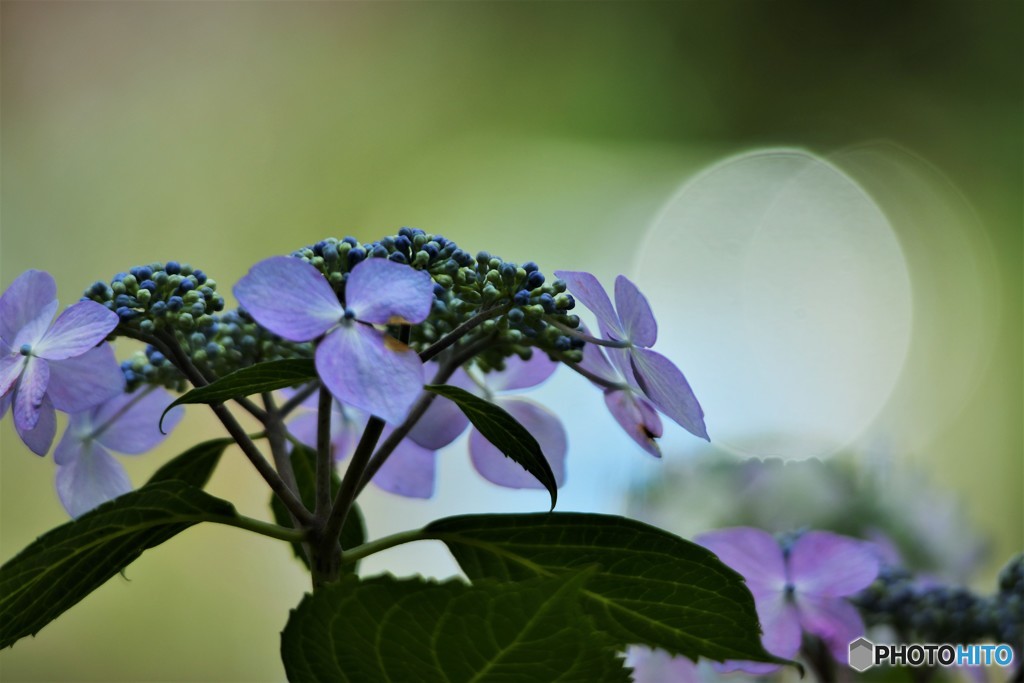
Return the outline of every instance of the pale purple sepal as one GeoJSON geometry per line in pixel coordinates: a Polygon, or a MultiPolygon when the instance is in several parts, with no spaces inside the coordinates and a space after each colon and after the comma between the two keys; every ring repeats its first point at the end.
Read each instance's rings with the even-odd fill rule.
{"type": "MultiPolygon", "coordinates": [[[[407,440],[402,440],[372,479],[376,486],[391,493],[408,497],[425,499],[433,496],[436,474],[436,453],[407,440]]],[[[391,430],[386,430],[381,437],[386,439],[391,430]]]]}
{"type": "Polygon", "coordinates": [[[803,534],[794,542],[789,554],[788,562],[790,579],[799,593],[813,596],[839,597],[853,594],[865,588],[873,582],[879,571],[877,555],[868,543],[825,531],[810,531],[803,534]]]}
{"type": "Polygon", "coordinates": [[[379,417],[392,424],[401,422],[423,387],[422,363],[417,353],[402,343],[371,327],[349,321],[332,332],[319,344],[315,356],[317,371],[325,385],[342,403],[356,407],[379,417]]]}
{"type": "Polygon", "coordinates": [[[81,412],[125,392],[125,379],[110,344],[102,344],[79,356],[62,360],[49,362],[50,378],[47,393],[57,409],[69,413],[81,412]]]}
{"type": "Polygon", "coordinates": [[[34,428],[39,417],[39,413],[49,380],[50,372],[48,363],[41,358],[29,357],[25,365],[15,391],[14,406],[14,420],[19,430],[29,431],[34,428]]]}
{"type": "MultiPolygon", "coordinates": [[[[565,483],[565,458],[567,450],[567,439],[565,431],[557,416],[534,402],[523,399],[500,399],[494,402],[509,413],[536,439],[552,470],[558,487],[565,483]]],[[[471,432],[469,448],[471,460],[476,470],[488,481],[504,487],[543,489],[544,485],[517,463],[504,455],[475,429],[471,432]]]]}
{"type": "Polygon", "coordinates": [[[836,660],[843,665],[848,664],[849,643],[865,633],[865,627],[859,612],[848,602],[842,599],[810,596],[797,593],[797,602],[800,624],[805,631],[815,634],[822,639],[836,660]]]}
{"type": "Polygon", "coordinates": [[[18,353],[8,353],[0,357],[0,395],[8,396],[24,369],[28,358],[18,353]]]}
{"type": "Polygon", "coordinates": [[[27,337],[24,341],[18,340],[16,348],[25,343],[31,344],[41,338],[58,306],[56,282],[47,271],[29,270],[18,276],[0,297],[0,337],[14,348],[15,338],[22,334],[27,337]]]}
{"type": "Polygon", "coordinates": [[[105,339],[108,334],[117,326],[119,319],[116,313],[93,301],[82,301],[69,307],[59,315],[53,325],[32,348],[33,354],[48,360],[61,360],[82,355],[105,339]]]}
{"type": "Polygon", "coordinates": [[[787,571],[781,547],[774,536],[760,529],[745,527],[737,527],[718,530],[697,536],[694,540],[715,554],[725,564],[743,576],[755,598],[784,591],[787,579],[787,571]]]}
{"type": "Polygon", "coordinates": [[[148,389],[140,389],[130,394],[123,394],[103,404],[94,411],[92,420],[95,425],[111,424],[96,436],[97,441],[115,452],[128,455],[142,454],[156,447],[170,431],[174,429],[184,416],[184,409],[181,405],[169,411],[163,420],[163,433],[159,430],[160,418],[166,408],[175,399],[163,388],[148,389]]]}
{"type": "Polygon", "coordinates": [[[513,355],[506,359],[506,367],[503,371],[489,373],[486,377],[488,387],[495,392],[520,390],[537,386],[547,380],[557,369],[559,364],[549,358],[547,354],[535,348],[530,360],[523,360],[518,355],[513,355]]]}
{"type": "Polygon", "coordinates": [[[612,365],[599,345],[593,344],[586,344],[583,349],[583,357],[579,364],[581,368],[610,383],[619,383],[623,381],[621,374],[612,365]]]}
{"type": "Polygon", "coordinates": [[[406,265],[379,258],[373,258],[362,262],[352,269],[345,284],[345,305],[354,312],[357,320],[377,324],[417,324],[426,319],[430,312],[433,301],[433,291],[432,280],[429,274],[406,265]]]}
{"type": "Polygon", "coordinates": [[[637,346],[644,347],[652,347],[657,339],[657,324],[648,301],[635,285],[623,275],[619,275],[616,279],[615,286],[615,308],[628,340],[637,346]]]}
{"type": "Polygon", "coordinates": [[[629,647],[626,654],[625,665],[633,669],[632,678],[633,683],[698,683],[702,680],[700,676],[695,663],[684,657],[674,657],[662,650],[653,650],[646,647],[633,645],[629,647]]]}
{"type": "Polygon", "coordinates": [[[621,324],[618,316],[605,290],[596,277],[587,272],[561,271],[555,271],[555,275],[566,282],[569,293],[595,314],[602,334],[609,339],[622,340],[626,338],[626,333],[621,324]]]}
{"type": "MultiPolygon", "coordinates": [[[[93,440],[80,445],[75,457],[66,458],[67,464],[58,466],[56,477],[56,486],[59,497],[66,510],[73,518],[77,518],[98,506],[131,490],[131,484],[122,466],[100,445],[93,440]]],[[[64,440],[73,437],[69,431],[58,446],[60,451],[64,440]]]]}
{"type": "MultiPolygon", "coordinates": [[[[427,449],[437,450],[450,444],[463,433],[469,424],[469,420],[458,406],[447,398],[435,396],[428,409],[408,434],[408,438],[427,449]]],[[[478,388],[463,368],[459,368],[452,375],[445,384],[471,391],[478,388]]],[[[425,372],[424,377],[427,382],[431,381],[439,364],[435,362],[424,363],[425,372]]]]}
{"type": "Polygon", "coordinates": [[[670,361],[660,354],[649,349],[635,348],[630,353],[634,375],[643,392],[661,412],[693,434],[706,440],[710,440],[704,422],[704,413],[682,372],[670,361]]]}
{"type": "Polygon", "coordinates": [[[653,407],[643,398],[628,390],[607,390],[604,395],[606,405],[614,418],[629,436],[648,453],[657,457],[661,457],[661,451],[655,439],[660,438],[663,433],[663,427],[661,421],[653,407]]]}
{"type": "Polygon", "coordinates": [[[317,269],[298,258],[277,255],[258,263],[232,288],[236,298],[260,325],[285,339],[300,342],[313,340],[326,332],[343,317],[344,310],[331,286],[317,269]]]}
{"type": "Polygon", "coordinates": [[[56,415],[53,405],[48,396],[44,396],[38,410],[38,418],[33,428],[23,428],[15,419],[15,427],[19,436],[32,452],[40,456],[45,456],[53,442],[56,430],[56,415]]]}
{"type": "MultiPolygon", "coordinates": [[[[332,403],[330,419],[330,427],[332,456],[335,461],[342,461],[351,455],[357,444],[362,429],[365,425],[365,419],[352,419],[335,399],[332,403]]],[[[315,394],[302,405],[307,409],[300,412],[288,423],[288,427],[294,437],[301,443],[314,450],[317,448],[318,430],[317,396],[315,394]]]]}

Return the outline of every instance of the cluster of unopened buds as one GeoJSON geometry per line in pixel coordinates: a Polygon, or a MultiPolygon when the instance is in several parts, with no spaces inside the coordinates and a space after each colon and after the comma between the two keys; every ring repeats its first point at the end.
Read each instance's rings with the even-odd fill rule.
{"type": "MultiPolygon", "coordinates": [[[[26,271],[0,298],[0,410],[11,408],[17,432],[33,452],[45,456],[55,439],[55,410],[70,414],[67,431],[55,450],[58,495],[74,517],[132,488],[123,469],[110,453],[137,454],[152,449],[182,416],[177,407],[158,425],[162,411],[174,400],[168,392],[209,384],[238,370],[276,359],[313,359],[315,380],[264,397],[264,406],[243,398],[240,405],[259,418],[288,426],[271,443],[286,451],[293,442],[316,448],[319,422],[329,420],[333,456],[340,462],[352,455],[367,429],[384,441],[361,480],[402,495],[428,498],[434,491],[434,453],[465,431],[470,420],[451,401],[423,389],[425,385],[451,385],[484,398],[503,408],[537,437],[559,486],[565,481],[566,435],[557,417],[541,405],[509,394],[541,384],[563,363],[600,388],[613,417],[642,448],[657,455],[662,413],[701,438],[707,438],[701,409],[681,371],[653,349],[658,330],[648,303],[633,283],[620,275],[614,286],[614,303],[592,274],[560,270],[549,280],[533,262],[517,265],[480,251],[475,257],[443,237],[404,227],[398,234],[367,245],[352,238],[325,240],[291,254],[258,262],[233,288],[241,308],[226,312],[215,282],[199,269],[173,261],[139,266],[89,287],[82,298],[50,324],[58,306],[54,278],[42,271],[26,271]],[[141,341],[146,347],[118,365],[110,342],[121,336],[141,341]],[[579,301],[595,315],[599,333],[592,335],[574,311],[579,301]]],[[[472,463],[487,480],[508,487],[539,487],[543,484],[474,431],[469,440],[472,463]]],[[[279,467],[287,454],[274,454],[279,467]]]]}

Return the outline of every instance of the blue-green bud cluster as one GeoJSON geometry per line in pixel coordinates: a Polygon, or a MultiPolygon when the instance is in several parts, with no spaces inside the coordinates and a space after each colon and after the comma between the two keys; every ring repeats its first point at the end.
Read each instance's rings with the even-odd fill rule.
{"type": "Polygon", "coordinates": [[[1004,571],[998,592],[988,596],[976,594],[964,587],[921,581],[903,568],[883,567],[874,583],[852,599],[869,625],[884,624],[893,628],[907,641],[937,643],[970,643],[984,641],[1007,643],[1020,649],[1024,606],[1024,584],[1019,577],[1022,561],[1018,556],[1004,571]]]}
{"type": "MultiPolygon", "coordinates": [[[[312,358],[313,350],[312,343],[297,343],[282,339],[255,323],[243,309],[212,316],[211,322],[188,334],[176,333],[179,345],[199,371],[209,378],[218,378],[237,370],[260,362],[293,358],[312,358]]],[[[188,387],[184,377],[163,353],[148,345],[145,351],[139,351],[122,365],[130,391],[142,384],[158,385],[177,391],[183,391],[188,387]]]]}
{"type": "Polygon", "coordinates": [[[117,273],[110,282],[97,281],[84,293],[83,299],[97,302],[118,314],[120,321],[118,329],[123,333],[130,331],[146,335],[165,330],[171,330],[188,334],[212,324],[213,316],[224,309],[224,299],[216,290],[216,283],[200,270],[174,261],[133,267],[129,272],[117,273]]]}
{"type": "Polygon", "coordinates": [[[476,359],[484,370],[503,369],[505,359],[514,354],[527,358],[536,347],[558,360],[577,362],[582,358],[583,341],[565,334],[562,328],[577,329],[580,319],[571,313],[576,303],[561,280],[548,281],[535,263],[515,264],[483,251],[473,256],[445,237],[410,228],[402,228],[397,234],[365,245],[350,236],[343,239],[329,238],[293,253],[321,271],[343,301],[345,284],[350,270],[367,258],[386,258],[427,272],[434,281],[434,303],[429,319],[413,328],[410,345],[418,351],[424,350],[473,316],[489,308],[503,307],[503,312],[477,327],[464,341],[487,336],[496,339],[493,346],[476,359]]]}

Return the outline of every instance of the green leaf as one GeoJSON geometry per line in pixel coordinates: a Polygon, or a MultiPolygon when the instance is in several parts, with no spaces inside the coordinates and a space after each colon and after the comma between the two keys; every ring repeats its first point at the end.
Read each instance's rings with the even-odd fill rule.
{"type": "Polygon", "coordinates": [[[183,482],[171,480],[152,484],[119,497],[74,520],[48,532],[0,568],[0,648],[7,647],[26,635],[34,635],[44,626],[126,567],[146,550],[160,544],[198,522],[227,520],[236,516],[233,506],[183,482]]]}
{"type": "MultiPolygon", "coordinates": [[[[290,456],[301,499],[308,509],[313,509],[315,505],[316,467],[316,452],[308,447],[295,446],[290,456]]],[[[350,549],[362,544],[367,540],[365,526],[360,510],[354,503],[344,523],[340,539],[343,549],[350,549]]],[[[293,526],[288,511],[277,497],[273,496],[271,500],[271,509],[276,523],[289,528],[293,526]]],[[[295,555],[309,568],[309,560],[300,544],[292,544],[295,555]]],[[[336,471],[332,470],[331,486],[332,500],[342,482],[336,471]]],[[[341,571],[354,573],[358,567],[358,563],[342,565],[341,571]]]]}
{"type": "Polygon", "coordinates": [[[426,385],[425,389],[454,401],[482,435],[505,455],[520,465],[543,484],[551,496],[551,509],[554,509],[557,498],[557,482],[548,462],[535,438],[514,418],[505,410],[460,388],[447,385],[426,385]]]}
{"type": "Polygon", "coordinates": [[[160,424],[161,432],[163,418],[173,407],[184,404],[217,404],[258,393],[268,392],[309,382],[317,377],[313,359],[284,359],[275,361],[264,362],[237,370],[218,379],[205,386],[196,388],[182,395],[167,407],[161,417],[160,424]]]}
{"type": "Polygon", "coordinates": [[[288,679],[293,682],[369,683],[390,682],[445,683],[459,681],[623,683],[631,679],[613,645],[596,632],[579,605],[580,592],[589,572],[511,584],[480,580],[471,586],[456,580],[432,584],[419,579],[400,580],[387,576],[362,581],[351,575],[303,599],[291,617],[282,635],[282,655],[288,679]]]}
{"type": "Polygon", "coordinates": [[[657,528],[623,517],[574,513],[545,514],[473,515],[441,519],[424,528],[424,537],[444,541],[470,580],[487,579],[521,581],[534,577],[551,577],[596,564],[600,568],[584,589],[584,609],[598,627],[621,644],[644,644],[695,660],[700,656],[720,661],[727,659],[780,662],[763,649],[754,601],[741,576],[722,563],[712,552],[657,528]]]}
{"type": "Polygon", "coordinates": [[[207,441],[194,446],[163,465],[148,480],[147,485],[163,481],[175,480],[187,483],[198,488],[202,488],[207,484],[225,449],[234,443],[233,439],[227,438],[221,438],[207,441]]]}

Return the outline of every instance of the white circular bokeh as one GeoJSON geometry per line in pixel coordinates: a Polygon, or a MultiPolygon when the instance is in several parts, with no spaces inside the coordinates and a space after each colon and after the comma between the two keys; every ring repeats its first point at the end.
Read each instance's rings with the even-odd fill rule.
{"type": "Polygon", "coordinates": [[[878,415],[897,382],[907,354],[911,331],[911,289],[906,262],[890,223],[873,199],[852,179],[827,161],[797,149],[770,149],[743,154],[721,162],[691,180],[665,205],[642,241],[633,271],[638,284],[648,297],[659,322],[658,349],[681,366],[704,409],[712,441],[738,454],[798,458],[827,456],[856,440],[878,415]]]}

